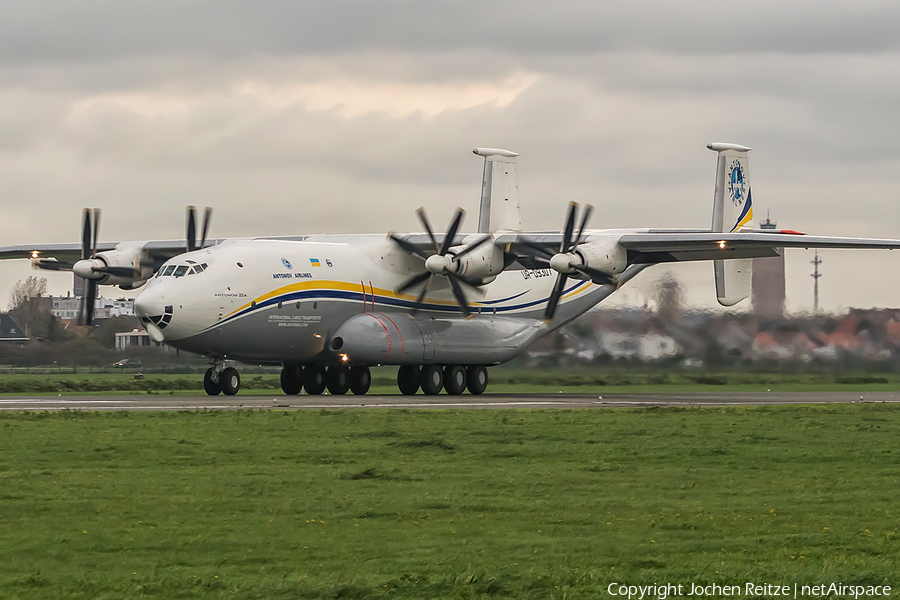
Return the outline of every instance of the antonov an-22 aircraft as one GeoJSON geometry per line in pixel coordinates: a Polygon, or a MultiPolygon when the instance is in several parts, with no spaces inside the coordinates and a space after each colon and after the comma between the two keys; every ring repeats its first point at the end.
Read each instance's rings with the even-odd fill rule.
{"type": "Polygon", "coordinates": [[[281,382],[284,394],[367,393],[371,366],[399,365],[397,384],[402,394],[481,393],[488,385],[487,367],[511,360],[535,340],[564,325],[602,301],[647,266],[663,262],[713,260],[718,302],[728,307],[749,296],[751,257],[777,256],[780,248],[900,248],[900,240],[806,236],[795,231],[762,231],[750,229],[753,217],[747,146],[715,142],[707,147],[718,154],[711,229],[654,229],[598,230],[586,228],[593,208],[570,205],[561,231],[522,232],[515,173],[517,154],[503,149],[478,148],[473,151],[484,158],[482,194],[476,233],[461,233],[463,211],[458,209],[445,234],[435,233],[422,208],[417,213],[424,232],[359,235],[313,235],[206,241],[211,209],[206,210],[198,244],[194,208],[189,208],[186,241],[98,243],[99,210],[85,210],[81,244],[30,245],[0,248],[0,258],[31,258],[35,268],[72,271],[87,281],[81,320],[90,325],[97,285],[118,285],[128,290],[143,286],[134,308],[152,339],[211,359],[203,383],[208,394],[237,394],[241,380],[234,361],[282,365],[281,382]]]}

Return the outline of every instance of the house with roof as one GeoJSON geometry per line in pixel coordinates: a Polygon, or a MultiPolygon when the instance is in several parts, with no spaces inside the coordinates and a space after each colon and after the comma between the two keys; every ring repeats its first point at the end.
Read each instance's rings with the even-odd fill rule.
{"type": "Polygon", "coordinates": [[[9,314],[3,313],[0,316],[0,343],[9,344],[13,344],[21,346],[28,342],[30,338],[25,335],[23,331],[15,321],[9,314]]]}

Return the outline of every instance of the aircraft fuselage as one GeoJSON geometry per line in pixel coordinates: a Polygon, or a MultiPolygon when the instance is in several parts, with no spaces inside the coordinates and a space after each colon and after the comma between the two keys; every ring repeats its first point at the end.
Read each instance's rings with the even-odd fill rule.
{"type": "MultiPolygon", "coordinates": [[[[357,361],[355,354],[333,344],[332,336],[354,316],[368,314],[386,330],[382,335],[390,350],[379,354],[378,364],[414,364],[441,363],[440,350],[449,343],[468,348],[456,362],[474,364],[495,364],[508,360],[550,329],[540,318],[555,279],[550,269],[505,271],[484,287],[484,297],[469,292],[473,315],[470,319],[463,318],[444,277],[432,277],[423,305],[412,319],[409,314],[416,304],[416,296],[394,292],[399,282],[422,270],[422,261],[401,252],[382,236],[366,236],[320,236],[302,241],[262,240],[234,241],[174,257],[164,265],[136,299],[136,311],[154,338],[176,348],[209,356],[263,363],[332,363],[337,359],[372,364],[372,359],[357,361]]],[[[611,294],[611,286],[597,286],[588,281],[571,280],[560,304],[560,325],[598,302],[597,293],[611,294]]],[[[382,344],[377,336],[368,341],[382,344]]]]}

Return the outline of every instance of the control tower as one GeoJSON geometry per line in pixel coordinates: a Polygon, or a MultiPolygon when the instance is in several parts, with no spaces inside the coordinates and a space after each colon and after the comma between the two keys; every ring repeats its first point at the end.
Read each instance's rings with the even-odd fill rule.
{"type": "MultiPolygon", "coordinates": [[[[751,297],[753,312],[762,319],[779,319],[784,316],[785,298],[785,268],[783,252],[784,248],[778,248],[779,257],[754,258],[752,266],[751,297]]],[[[760,228],[764,230],[777,230],[776,222],[771,220],[768,215],[765,220],[760,221],[760,228]]]]}

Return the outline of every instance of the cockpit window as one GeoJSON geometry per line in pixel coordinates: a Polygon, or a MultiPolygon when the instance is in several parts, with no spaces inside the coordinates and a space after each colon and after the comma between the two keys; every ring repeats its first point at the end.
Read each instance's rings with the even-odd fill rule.
{"type": "Polygon", "coordinates": [[[166,277],[170,276],[179,277],[201,273],[209,267],[207,263],[198,264],[194,263],[191,265],[169,265],[160,269],[156,276],[159,277],[166,277]]]}

